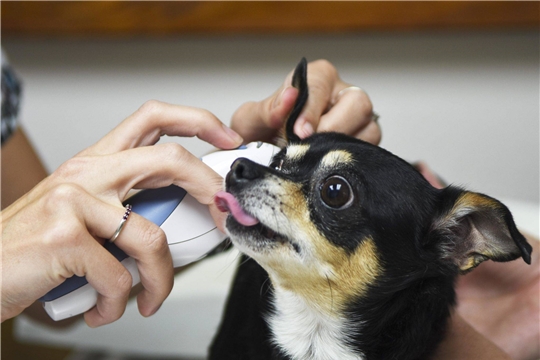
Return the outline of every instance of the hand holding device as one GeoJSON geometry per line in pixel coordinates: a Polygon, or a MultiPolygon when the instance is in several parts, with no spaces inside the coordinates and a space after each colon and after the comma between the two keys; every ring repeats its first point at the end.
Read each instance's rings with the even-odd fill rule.
{"type": "MultiPolygon", "coordinates": [[[[132,211],[142,216],[160,226],[166,234],[173,261],[173,266],[178,267],[186,265],[202,258],[225,239],[226,235],[219,231],[213,221],[207,206],[201,204],[179,187],[173,185],[163,188],[142,190],[127,201],[132,207],[132,211]]],[[[45,309],[51,318],[57,321],[83,313],[93,307],[97,300],[97,292],[87,281],[85,277],[73,276],[41,298],[45,309]]],[[[224,178],[236,158],[244,157],[263,165],[268,165],[274,154],[278,152],[279,148],[271,144],[259,142],[253,142],[234,150],[218,151],[204,156],[201,160],[224,178]]],[[[132,286],[136,285],[140,280],[135,260],[127,255],[113,243],[107,242],[105,246],[131,273],[133,281],[132,286]]]]}

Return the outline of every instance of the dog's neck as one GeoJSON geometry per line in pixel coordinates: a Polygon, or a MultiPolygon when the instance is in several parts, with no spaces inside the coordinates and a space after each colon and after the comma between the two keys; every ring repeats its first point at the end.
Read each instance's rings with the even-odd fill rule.
{"type": "Polygon", "coordinates": [[[356,360],[365,358],[359,352],[351,349],[350,345],[354,332],[358,330],[359,319],[354,319],[354,326],[351,319],[347,319],[343,316],[330,315],[324,311],[315,307],[300,296],[288,290],[274,288],[274,304],[275,312],[269,317],[268,322],[273,335],[274,343],[279,346],[280,350],[293,359],[306,359],[321,360],[325,359],[356,360]]]}

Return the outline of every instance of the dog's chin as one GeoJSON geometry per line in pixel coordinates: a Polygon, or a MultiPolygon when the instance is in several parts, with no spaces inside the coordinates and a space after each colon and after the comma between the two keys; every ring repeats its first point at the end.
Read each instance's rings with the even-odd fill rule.
{"type": "Polygon", "coordinates": [[[232,242],[242,251],[251,256],[264,255],[269,253],[279,248],[288,247],[292,248],[294,251],[299,252],[299,247],[287,237],[273,230],[267,226],[261,221],[255,225],[251,226],[245,226],[239,223],[233,216],[229,215],[226,222],[226,228],[232,242]]]}

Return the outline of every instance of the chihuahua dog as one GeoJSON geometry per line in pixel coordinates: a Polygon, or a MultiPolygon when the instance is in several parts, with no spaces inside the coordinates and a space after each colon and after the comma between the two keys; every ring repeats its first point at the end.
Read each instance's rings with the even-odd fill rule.
{"type": "Polygon", "coordinates": [[[216,196],[217,205],[230,213],[226,222],[226,229],[234,245],[247,256],[239,267],[218,333],[210,349],[210,359],[316,359],[337,360],[360,359],[427,359],[443,336],[456,297],[454,286],[457,276],[470,271],[485,260],[508,261],[521,257],[529,264],[532,248],[518,231],[507,207],[491,197],[452,186],[440,190],[433,187],[408,163],[379,147],[338,133],[322,133],[300,140],[293,132],[293,126],[307,99],[307,65],[304,58],[295,70],[293,82],[301,94],[286,124],[287,146],[275,156],[271,165],[265,167],[245,159],[237,159],[226,178],[225,191],[216,196]]]}

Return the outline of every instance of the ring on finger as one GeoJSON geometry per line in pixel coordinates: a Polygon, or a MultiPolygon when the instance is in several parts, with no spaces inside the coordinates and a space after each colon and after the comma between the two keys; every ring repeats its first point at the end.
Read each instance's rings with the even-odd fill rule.
{"type": "Polygon", "coordinates": [[[378,123],[378,121],[380,117],[381,116],[377,113],[373,111],[372,112],[372,116],[371,120],[376,123],[378,123]]]}
{"type": "Polygon", "coordinates": [[[119,236],[132,210],[132,206],[129,204],[127,204],[125,208],[126,209],[121,221],[118,227],[113,235],[109,241],[109,242],[113,243],[119,236]]]}

